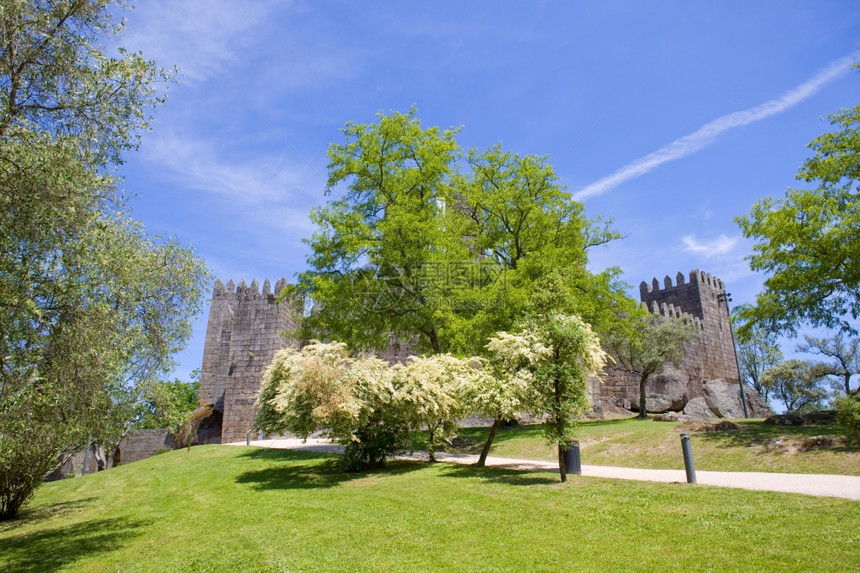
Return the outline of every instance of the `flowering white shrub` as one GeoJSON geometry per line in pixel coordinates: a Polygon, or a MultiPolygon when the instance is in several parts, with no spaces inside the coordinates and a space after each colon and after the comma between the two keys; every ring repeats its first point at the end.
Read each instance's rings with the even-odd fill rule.
{"type": "Polygon", "coordinates": [[[476,361],[459,359],[448,354],[440,354],[427,357],[410,357],[406,365],[398,365],[394,369],[398,397],[411,424],[428,429],[428,451],[431,461],[435,449],[445,440],[456,434],[456,419],[469,413],[469,404],[465,398],[472,378],[480,376],[481,372],[472,365],[476,361]]]}
{"type": "Polygon", "coordinates": [[[588,408],[587,377],[601,372],[608,358],[600,345],[599,339],[589,326],[577,316],[556,314],[528,324],[520,333],[499,332],[485,345],[493,356],[483,377],[475,379],[469,395],[476,412],[494,417],[494,423],[477,465],[484,464],[497,428],[502,421],[522,413],[545,416],[544,435],[550,442],[558,444],[560,455],[566,441],[571,438],[575,420],[588,408]]]}
{"type": "Polygon", "coordinates": [[[348,470],[379,465],[388,457],[408,447],[408,424],[402,416],[402,408],[397,402],[397,393],[392,383],[392,372],[387,363],[375,358],[351,359],[344,343],[324,343],[313,341],[300,350],[286,349],[278,352],[264,374],[256,404],[258,411],[255,426],[268,432],[288,431],[304,438],[316,430],[347,448],[341,462],[348,470]]]}

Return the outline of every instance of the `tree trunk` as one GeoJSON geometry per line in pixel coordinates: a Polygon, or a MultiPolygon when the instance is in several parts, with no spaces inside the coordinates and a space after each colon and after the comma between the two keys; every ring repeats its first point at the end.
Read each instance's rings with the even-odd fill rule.
{"type": "Polygon", "coordinates": [[[429,341],[434,352],[435,355],[441,352],[440,347],[439,338],[436,329],[431,329],[428,334],[429,341]]]}
{"type": "Polygon", "coordinates": [[[428,459],[431,463],[436,461],[433,449],[435,433],[436,429],[432,428],[428,425],[429,434],[428,435],[428,459]]]}
{"type": "Polygon", "coordinates": [[[559,469],[561,482],[566,482],[567,478],[565,459],[565,449],[562,443],[558,443],[558,453],[559,469]]]}
{"type": "Polygon", "coordinates": [[[647,379],[647,375],[643,375],[640,379],[639,415],[638,417],[641,419],[646,419],[648,418],[646,406],[646,392],[645,388],[647,379]]]}
{"type": "Polygon", "coordinates": [[[489,436],[482,450],[477,463],[477,467],[484,467],[491,447],[498,428],[502,421],[501,417],[496,417],[492,426],[489,436]]]}

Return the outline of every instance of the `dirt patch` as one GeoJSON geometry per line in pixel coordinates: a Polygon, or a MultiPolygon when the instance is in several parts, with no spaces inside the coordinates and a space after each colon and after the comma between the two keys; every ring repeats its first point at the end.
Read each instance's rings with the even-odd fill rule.
{"type": "Polygon", "coordinates": [[[581,449],[588,448],[599,444],[612,439],[616,436],[608,435],[603,436],[592,436],[585,438],[580,438],[579,440],[581,449]]]}
{"type": "Polygon", "coordinates": [[[728,420],[695,420],[682,423],[675,427],[675,431],[694,433],[702,433],[737,430],[741,427],[728,420]]]}
{"type": "Polygon", "coordinates": [[[844,448],[847,444],[847,439],[840,436],[822,435],[804,438],[789,436],[781,436],[769,439],[764,442],[754,442],[749,445],[755,448],[760,448],[760,451],[768,453],[779,453],[792,455],[819,450],[834,450],[844,448]]]}

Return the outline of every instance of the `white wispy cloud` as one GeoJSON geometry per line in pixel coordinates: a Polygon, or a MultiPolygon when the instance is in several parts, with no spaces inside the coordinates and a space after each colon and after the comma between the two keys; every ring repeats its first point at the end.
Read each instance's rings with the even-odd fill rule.
{"type": "Polygon", "coordinates": [[[308,166],[284,153],[237,153],[233,147],[221,145],[213,139],[186,137],[172,133],[163,133],[158,139],[149,143],[144,153],[148,161],[156,165],[164,177],[176,183],[178,187],[205,193],[203,200],[214,217],[228,215],[232,218],[246,221],[248,233],[262,237],[278,237],[291,244],[298,244],[302,237],[309,236],[314,229],[309,219],[310,205],[322,202],[324,183],[308,166]]]}
{"type": "Polygon", "coordinates": [[[702,256],[707,259],[713,257],[727,254],[733,250],[738,243],[739,237],[730,237],[724,234],[721,234],[715,238],[710,240],[700,240],[693,235],[687,235],[681,238],[684,245],[684,250],[702,256]]]}
{"type": "Polygon", "coordinates": [[[831,63],[809,79],[781,96],[749,109],[735,112],[722,116],[704,125],[694,132],[678,139],[663,147],[621,168],[612,174],[589,185],[574,194],[574,199],[581,201],[587,198],[600,195],[629,180],[645,174],[670,161],[684,157],[696,152],[709,145],[721,134],[732,129],[754,123],[783,112],[815,94],[829,82],[850,71],[854,56],[847,56],[831,63]]]}
{"type": "Polygon", "coordinates": [[[193,83],[205,80],[220,73],[225,65],[235,60],[242,45],[253,39],[254,35],[250,31],[266,19],[269,8],[265,3],[253,2],[227,2],[219,0],[151,0],[136,8],[128,17],[134,24],[128,28],[123,44],[135,51],[142,51],[145,57],[156,60],[159,65],[166,67],[178,66],[183,82],[193,83]]]}
{"type": "Polygon", "coordinates": [[[243,155],[235,149],[212,138],[188,137],[165,131],[149,142],[144,151],[147,159],[160,165],[170,176],[179,181],[186,187],[200,190],[240,204],[269,204],[280,201],[295,201],[305,195],[321,191],[325,184],[307,165],[288,156],[288,150],[282,153],[263,154],[250,152],[243,155]]]}

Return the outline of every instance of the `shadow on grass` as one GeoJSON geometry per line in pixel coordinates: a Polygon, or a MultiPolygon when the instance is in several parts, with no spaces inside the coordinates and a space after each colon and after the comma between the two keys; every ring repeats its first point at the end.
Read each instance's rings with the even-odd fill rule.
{"type": "MultiPolygon", "coordinates": [[[[515,440],[534,439],[543,440],[542,423],[513,426],[503,426],[499,428],[493,442],[496,445],[515,440]]],[[[480,454],[484,444],[489,436],[490,427],[469,427],[458,429],[458,437],[467,439],[473,442],[470,446],[459,448],[446,448],[445,450],[459,453],[480,454]]],[[[589,429],[607,427],[611,427],[639,419],[636,417],[630,418],[619,418],[603,420],[591,420],[581,422],[581,427],[589,429]]],[[[416,449],[426,449],[426,437],[423,433],[420,439],[416,441],[416,449]]]]}
{"type": "Polygon", "coordinates": [[[508,470],[496,467],[488,467],[480,468],[471,465],[447,464],[440,475],[447,477],[476,479],[491,482],[519,486],[552,485],[560,483],[558,475],[547,471],[544,475],[517,470],[508,470]]]}
{"type": "Polygon", "coordinates": [[[247,471],[237,476],[236,482],[240,484],[248,484],[256,490],[283,489],[313,489],[334,487],[353,480],[379,476],[389,476],[403,474],[424,467],[422,463],[396,460],[388,461],[384,467],[358,472],[342,472],[337,465],[338,455],[288,450],[266,449],[256,449],[242,456],[272,462],[272,467],[247,471]]]}
{"type": "Polygon", "coordinates": [[[67,526],[46,529],[5,538],[2,542],[3,549],[0,564],[5,572],[36,572],[51,571],[72,565],[77,560],[94,555],[113,551],[125,542],[141,535],[138,530],[149,523],[142,521],[133,521],[121,518],[104,519],[86,521],[67,526]]]}
{"type": "MultiPolygon", "coordinates": [[[[720,446],[733,447],[744,447],[765,446],[769,440],[791,438],[799,440],[818,435],[839,436],[843,435],[838,427],[833,425],[817,426],[780,426],[765,424],[761,422],[737,422],[740,429],[714,432],[704,432],[694,434],[697,439],[720,446]]],[[[841,447],[837,446],[831,449],[842,451],[858,450],[857,448],[841,447]]]]}
{"type": "Polygon", "coordinates": [[[16,518],[5,522],[0,522],[0,534],[9,531],[40,521],[77,512],[82,510],[97,500],[98,498],[94,496],[65,502],[57,503],[47,506],[37,507],[33,508],[26,504],[16,518]]]}

